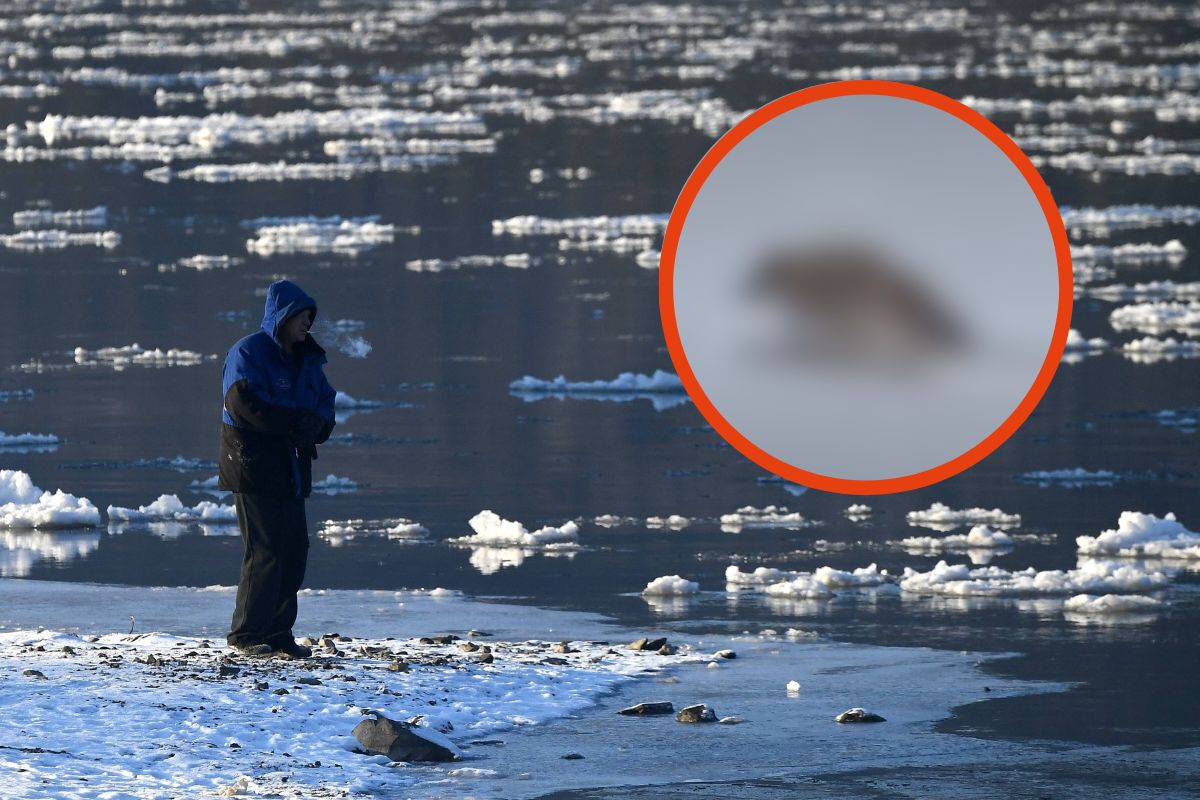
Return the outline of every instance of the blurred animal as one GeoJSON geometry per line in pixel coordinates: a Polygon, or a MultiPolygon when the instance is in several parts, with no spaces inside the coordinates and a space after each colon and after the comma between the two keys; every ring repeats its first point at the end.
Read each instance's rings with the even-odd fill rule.
{"type": "Polygon", "coordinates": [[[967,342],[963,330],[926,289],[871,247],[854,242],[836,242],[817,246],[775,251],[762,260],[751,281],[752,294],[780,303],[792,322],[788,340],[782,343],[787,354],[821,362],[838,361],[852,366],[898,360],[902,366],[959,350],[967,342]]]}

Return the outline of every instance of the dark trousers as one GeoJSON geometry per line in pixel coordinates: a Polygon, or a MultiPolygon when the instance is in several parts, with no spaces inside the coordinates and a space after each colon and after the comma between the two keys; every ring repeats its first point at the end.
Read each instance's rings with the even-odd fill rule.
{"type": "Polygon", "coordinates": [[[309,546],[307,525],[303,498],[256,494],[234,493],[236,507],[244,549],[235,607],[227,640],[230,645],[249,645],[265,643],[277,647],[294,641],[292,629],[297,616],[297,593],[303,583],[309,546]]]}

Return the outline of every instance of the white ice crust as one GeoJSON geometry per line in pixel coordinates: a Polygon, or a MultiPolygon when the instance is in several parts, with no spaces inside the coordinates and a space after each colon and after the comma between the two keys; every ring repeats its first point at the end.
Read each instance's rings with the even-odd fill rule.
{"type": "Polygon", "coordinates": [[[100,521],[99,511],[90,500],[65,493],[60,489],[54,492],[44,491],[33,483],[32,478],[24,471],[0,470],[0,528],[68,528],[97,526],[100,521]]]}
{"type": "Polygon", "coordinates": [[[1124,511],[1119,518],[1117,528],[1105,530],[1096,536],[1079,536],[1076,540],[1079,553],[1090,556],[1148,557],[1191,560],[1200,558],[1200,533],[1189,530],[1177,521],[1174,513],[1168,513],[1162,518],[1142,512],[1124,511]]]}

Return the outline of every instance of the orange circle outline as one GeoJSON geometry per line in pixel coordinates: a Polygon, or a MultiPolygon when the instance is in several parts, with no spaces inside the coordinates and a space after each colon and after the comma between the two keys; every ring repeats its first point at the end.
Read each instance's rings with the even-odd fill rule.
{"type": "Polygon", "coordinates": [[[1064,352],[1071,318],[1073,298],[1073,274],[1065,226],[1047,185],[1025,154],[1003,131],[976,111],[938,92],[904,83],[875,80],[856,80],[818,85],[785,95],[759,108],[723,135],[705,154],[684,185],[669,218],[660,259],[659,308],[669,355],[686,390],[703,416],[728,443],[756,464],[786,479],[824,491],[871,495],[907,491],[928,486],[964,471],[995,451],[1025,422],[1047,390],[1064,352]],[[1047,355],[1027,394],[996,430],[966,452],[940,465],[908,475],[893,478],[864,480],[839,478],[803,470],[764,451],[740,433],[713,405],[697,380],[686,357],[676,324],[673,285],[676,252],[683,225],[699,192],[717,165],[735,146],[761,126],[787,111],[821,100],[858,95],[882,95],[919,102],[948,113],[971,126],[1000,149],[1023,176],[1038,201],[1050,229],[1056,255],[1059,295],[1055,325],[1047,355]]]}

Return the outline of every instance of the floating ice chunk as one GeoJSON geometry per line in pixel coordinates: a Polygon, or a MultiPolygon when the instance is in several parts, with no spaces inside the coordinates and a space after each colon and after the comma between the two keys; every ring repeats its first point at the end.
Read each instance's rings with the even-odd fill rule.
{"type": "Polygon", "coordinates": [[[516,269],[527,269],[534,262],[529,253],[518,253],[503,255],[480,255],[464,256],[448,259],[420,259],[407,261],[405,265],[408,270],[416,272],[437,272],[467,268],[483,268],[499,266],[516,269]]]}
{"type": "Polygon", "coordinates": [[[790,580],[766,585],[763,590],[768,596],[789,598],[812,599],[830,598],[835,593],[825,584],[816,579],[813,575],[801,574],[790,580]]]}
{"type": "Polygon", "coordinates": [[[752,572],[745,572],[735,565],[730,565],[726,570],[725,576],[728,588],[745,587],[764,587],[771,584],[794,580],[794,579],[805,573],[788,571],[769,567],[758,567],[752,572]]]}
{"type": "Polygon", "coordinates": [[[1099,337],[1088,339],[1084,337],[1075,329],[1071,327],[1065,345],[1064,360],[1071,354],[1092,354],[1102,352],[1109,347],[1109,341],[1099,337]]]}
{"type": "Polygon", "coordinates": [[[1117,473],[1107,470],[1088,470],[1081,467],[1071,469],[1039,470],[1026,472],[1016,475],[1015,479],[1023,483],[1035,484],[1043,488],[1051,486],[1060,486],[1070,488],[1077,488],[1087,486],[1110,486],[1121,480],[1121,476],[1117,473]]]}
{"type": "Polygon", "coordinates": [[[865,587],[882,585],[890,580],[887,570],[881,570],[873,563],[868,566],[848,571],[839,570],[826,566],[820,567],[812,573],[814,580],[828,587],[834,588],[865,587]]]}
{"type": "Polygon", "coordinates": [[[73,352],[75,364],[83,366],[105,365],[121,370],[130,365],[157,367],[184,366],[199,365],[205,361],[216,360],[216,355],[205,355],[191,351],[173,348],[164,351],[158,348],[148,350],[136,343],[127,346],[103,348],[93,351],[78,346],[73,352]]]}
{"type": "Polygon", "coordinates": [[[1200,355],[1200,342],[1189,340],[1178,341],[1172,337],[1161,339],[1149,335],[1123,344],[1121,350],[1123,356],[1134,363],[1145,364],[1151,364],[1183,358],[1194,358],[1200,355]]]}
{"type": "Polygon", "coordinates": [[[651,376],[627,372],[621,373],[615,380],[569,381],[562,375],[550,380],[539,379],[528,375],[510,383],[510,393],[526,401],[531,402],[551,397],[559,399],[587,399],[626,402],[638,399],[650,399],[658,412],[687,402],[688,398],[678,376],[657,369],[651,376]]]}
{"type": "Polygon", "coordinates": [[[476,534],[447,540],[456,543],[470,545],[510,546],[525,547],[540,547],[557,544],[575,544],[578,538],[578,525],[571,520],[560,526],[546,526],[530,533],[520,522],[503,519],[490,510],[483,510],[468,521],[476,534]]]}
{"type": "Polygon", "coordinates": [[[91,246],[111,249],[120,245],[121,235],[114,231],[109,231],[90,233],[71,232],[58,229],[46,229],[44,230],[25,230],[10,234],[0,234],[0,246],[18,250],[35,250],[58,249],[75,246],[91,246]]]}
{"type": "Polygon", "coordinates": [[[745,527],[764,527],[797,529],[815,526],[821,523],[806,518],[798,512],[789,512],[785,506],[770,505],[763,508],[748,506],[739,508],[733,513],[721,515],[720,520],[723,531],[736,532],[745,527]]]}
{"type": "Polygon", "coordinates": [[[931,524],[956,526],[970,524],[986,524],[1001,528],[1019,527],[1021,523],[1020,514],[1009,514],[997,508],[989,510],[977,507],[961,510],[955,510],[941,503],[934,502],[927,510],[909,512],[906,517],[909,524],[927,526],[931,524]]]}
{"type": "Polygon", "coordinates": [[[13,212],[12,218],[14,228],[26,228],[49,227],[101,228],[107,226],[107,206],[97,206],[90,209],[55,211],[51,209],[31,209],[13,212]]]}
{"type": "Polygon", "coordinates": [[[698,583],[685,579],[678,575],[660,576],[650,581],[642,591],[642,595],[668,596],[692,595],[698,593],[699,589],[698,583]]]}
{"type": "Polygon", "coordinates": [[[908,537],[899,541],[903,547],[913,549],[935,551],[946,549],[977,548],[993,548],[997,549],[1010,548],[1014,545],[1014,537],[999,531],[994,531],[983,525],[975,525],[966,535],[951,535],[940,538],[930,537],[908,537]]]}
{"type": "Polygon", "coordinates": [[[1161,245],[1150,243],[1130,243],[1113,247],[1098,245],[1071,245],[1072,262],[1108,263],[1131,266],[1138,266],[1165,263],[1170,264],[1177,264],[1186,258],[1188,250],[1179,239],[1173,239],[1161,245]]]}
{"type": "Polygon", "coordinates": [[[633,517],[625,517],[609,514],[596,516],[593,520],[594,524],[603,527],[610,528],[619,526],[636,524],[641,520],[633,517]]]}
{"type": "Polygon", "coordinates": [[[243,263],[243,259],[227,255],[207,255],[199,254],[191,257],[182,258],[171,264],[163,264],[158,267],[159,272],[173,272],[179,269],[191,269],[199,272],[226,269],[243,263]]]}
{"type": "Polygon", "coordinates": [[[1098,237],[1106,237],[1115,231],[1156,227],[1167,225],[1193,225],[1200,221],[1200,206],[1156,206],[1144,205],[1121,205],[1102,208],[1081,208],[1061,207],[1060,211],[1065,227],[1075,235],[1082,233],[1098,237]]]}
{"type": "Polygon", "coordinates": [[[235,507],[207,501],[202,501],[194,507],[185,506],[177,495],[164,494],[152,503],[135,509],[112,506],[108,506],[106,513],[110,520],[126,522],[167,521],[178,521],[182,522],[199,521],[211,523],[237,523],[237,516],[235,507]]]}
{"type": "Polygon", "coordinates": [[[50,434],[36,434],[32,433],[14,434],[7,434],[0,430],[0,447],[41,446],[58,444],[59,440],[57,436],[50,434]]]}
{"type": "Polygon", "coordinates": [[[659,529],[664,528],[675,530],[681,530],[689,526],[692,522],[689,518],[679,515],[674,514],[665,518],[661,517],[648,517],[645,522],[647,528],[659,529]]]}
{"type": "Polygon", "coordinates": [[[60,489],[53,493],[45,491],[34,485],[30,476],[26,472],[11,470],[0,470],[0,528],[57,528],[90,527],[98,525],[100,520],[98,509],[89,500],[65,493],[60,489]]]}
{"type": "Polygon", "coordinates": [[[313,492],[329,495],[334,495],[354,492],[358,490],[358,484],[351,479],[343,477],[339,477],[333,474],[328,474],[325,478],[319,481],[313,482],[312,487],[313,492]]]}
{"type": "Polygon", "coordinates": [[[1179,283],[1169,280],[1162,280],[1130,285],[1118,284],[1086,288],[1086,296],[1109,301],[1140,300],[1179,300],[1200,298],[1200,282],[1179,283]]]}
{"type": "Polygon", "coordinates": [[[645,393],[660,392],[675,393],[684,391],[682,384],[677,375],[658,370],[649,376],[627,372],[621,373],[616,379],[609,381],[598,380],[590,381],[569,381],[562,375],[549,381],[526,376],[510,383],[510,390],[516,392],[566,394],[631,393],[645,393]]]}
{"type": "Polygon", "coordinates": [[[336,391],[334,404],[335,408],[350,409],[367,409],[378,408],[384,405],[380,401],[365,399],[357,399],[342,391],[336,391]]]}
{"type": "Polygon", "coordinates": [[[1166,587],[1170,579],[1163,572],[1142,570],[1133,565],[1122,565],[1110,561],[1086,560],[1075,569],[1038,571],[1033,568],[1012,572],[996,567],[969,568],[965,565],[951,566],[941,560],[928,573],[906,568],[899,584],[903,592],[920,595],[979,596],[1005,597],[1035,595],[1056,595],[1086,593],[1135,593],[1152,591],[1166,587]]]}
{"type": "Polygon", "coordinates": [[[1068,598],[1064,603],[1064,611],[1086,614],[1126,614],[1152,612],[1157,611],[1164,605],[1162,601],[1156,598],[1138,595],[1123,595],[1109,594],[1098,596],[1090,594],[1079,594],[1068,598]]]}
{"type": "Polygon", "coordinates": [[[1184,153],[1102,155],[1090,152],[1072,152],[1063,154],[1030,156],[1033,164],[1040,168],[1047,167],[1067,171],[1081,171],[1095,174],[1118,173],[1134,176],[1151,174],[1176,176],[1181,175],[1193,175],[1200,171],[1200,156],[1184,153]]]}
{"type": "Polygon", "coordinates": [[[1137,330],[1152,334],[1170,330],[1193,332],[1200,328],[1200,303],[1194,300],[1188,303],[1167,301],[1137,303],[1117,308],[1109,314],[1109,321],[1115,330],[1137,330]]]}
{"type": "Polygon", "coordinates": [[[337,216],[322,218],[297,218],[274,221],[267,218],[242,222],[244,227],[254,227],[256,236],[246,242],[247,251],[263,256],[300,252],[313,253],[332,252],[354,255],[393,241],[397,229],[394,225],[378,223],[378,217],[341,218],[337,216]]]}
{"type": "Polygon", "coordinates": [[[873,512],[871,506],[864,504],[852,504],[844,510],[843,514],[852,519],[861,519],[871,516],[873,512]]]}
{"type": "Polygon", "coordinates": [[[403,542],[417,542],[429,534],[428,529],[413,520],[401,518],[370,520],[362,519],[324,520],[316,534],[326,540],[333,546],[339,546],[360,536],[382,537],[403,542]]]}
{"type": "Polygon", "coordinates": [[[1076,541],[1079,553],[1091,556],[1152,557],[1167,559],[1200,559],[1200,533],[1189,530],[1177,521],[1173,513],[1168,513],[1161,519],[1152,514],[1124,510],[1120,515],[1117,528],[1104,531],[1096,537],[1078,536],[1076,541]]]}

